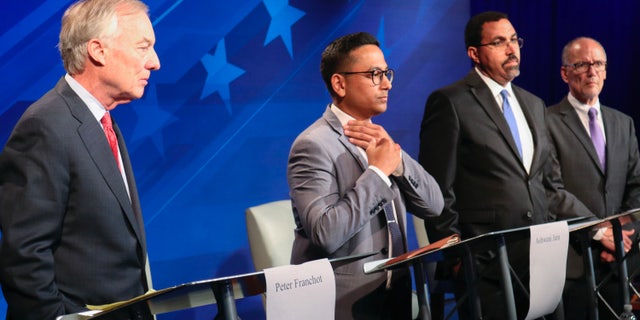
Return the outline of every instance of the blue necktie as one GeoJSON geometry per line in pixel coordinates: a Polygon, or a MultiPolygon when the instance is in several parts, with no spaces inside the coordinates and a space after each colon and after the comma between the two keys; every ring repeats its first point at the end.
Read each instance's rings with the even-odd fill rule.
{"type": "Polygon", "coordinates": [[[603,135],[598,122],[597,115],[597,110],[593,107],[588,110],[589,122],[589,128],[591,139],[593,143],[598,156],[602,171],[604,171],[606,162],[605,155],[605,143],[603,135]]]}
{"type": "Polygon", "coordinates": [[[505,89],[500,92],[503,99],[503,113],[507,123],[509,127],[517,148],[519,156],[522,160],[522,148],[516,121],[513,111],[508,100],[508,93],[506,89],[505,89]]]}

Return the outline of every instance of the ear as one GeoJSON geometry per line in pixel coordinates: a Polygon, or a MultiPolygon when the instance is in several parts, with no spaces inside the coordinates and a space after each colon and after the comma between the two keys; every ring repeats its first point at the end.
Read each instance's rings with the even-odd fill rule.
{"type": "Polygon", "coordinates": [[[467,49],[467,53],[469,57],[473,62],[475,64],[480,64],[478,53],[478,48],[470,46],[467,49]]]}
{"type": "Polygon", "coordinates": [[[343,75],[337,74],[333,74],[331,78],[331,84],[334,91],[337,95],[338,97],[343,98],[346,94],[346,84],[345,79],[346,79],[343,75]]]}
{"type": "Polygon", "coordinates": [[[568,68],[564,66],[562,66],[560,70],[560,74],[563,81],[568,84],[569,83],[568,74],[567,76],[568,70],[568,68]]]}
{"type": "Polygon", "coordinates": [[[92,39],[88,41],[87,46],[88,58],[95,63],[101,65],[105,65],[106,59],[105,48],[103,42],[97,39],[92,39]]]}

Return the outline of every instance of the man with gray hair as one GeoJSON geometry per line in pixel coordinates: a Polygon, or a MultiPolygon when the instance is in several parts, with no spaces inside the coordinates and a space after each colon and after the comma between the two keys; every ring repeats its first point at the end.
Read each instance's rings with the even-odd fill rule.
{"type": "MultiPolygon", "coordinates": [[[[640,207],[640,166],[638,146],[633,120],[628,116],[614,109],[602,105],[599,99],[607,74],[607,57],[603,46],[593,38],[579,37],[566,44],[562,53],[562,63],[560,74],[564,82],[568,84],[569,92],[564,99],[547,109],[547,125],[555,152],[556,169],[560,169],[565,188],[585,204],[592,213],[601,219],[631,209],[640,207]]],[[[569,253],[564,299],[565,312],[568,319],[587,319],[587,291],[582,259],[575,250],[571,249],[569,253]]],[[[610,227],[598,229],[593,238],[593,243],[597,280],[600,280],[613,269],[609,262],[613,261],[614,243],[613,231],[610,227]]],[[[622,311],[621,298],[616,279],[604,284],[599,290],[618,313],[622,311]]],[[[631,250],[631,245],[636,233],[632,228],[622,231],[626,250],[631,250]]],[[[599,319],[618,319],[605,308],[603,303],[599,303],[600,308],[599,319]]],[[[636,265],[637,252],[627,262],[636,265]]],[[[563,219],[572,217],[559,214],[558,218],[563,219]]]]}
{"type": "MultiPolygon", "coordinates": [[[[160,61],[154,49],[155,36],[148,14],[148,6],[137,0],[86,0],[77,2],[67,9],[62,19],[59,48],[67,74],[59,80],[55,87],[30,106],[18,121],[0,155],[0,229],[2,233],[0,248],[0,281],[8,306],[6,319],[53,319],[61,315],[84,311],[91,305],[100,305],[128,299],[144,293],[151,288],[144,228],[139,199],[129,156],[120,130],[109,114],[117,106],[142,97],[151,72],[160,68],[160,61]]],[[[151,317],[148,310],[134,310],[117,316],[121,319],[147,319],[151,317]]]]}

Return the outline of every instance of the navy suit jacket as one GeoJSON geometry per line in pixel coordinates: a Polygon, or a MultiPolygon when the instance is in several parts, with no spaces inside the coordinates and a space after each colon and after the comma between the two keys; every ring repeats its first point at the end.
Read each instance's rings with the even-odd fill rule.
{"type": "Polygon", "coordinates": [[[63,78],[56,86],[28,108],[16,125],[0,156],[0,226],[2,233],[0,252],[0,279],[8,307],[7,319],[53,319],[58,315],[82,311],[86,305],[98,305],[128,299],[145,292],[148,288],[145,275],[146,251],[145,237],[138,194],[128,153],[118,125],[114,124],[130,192],[129,197],[101,126],[86,106],[63,78]]]}

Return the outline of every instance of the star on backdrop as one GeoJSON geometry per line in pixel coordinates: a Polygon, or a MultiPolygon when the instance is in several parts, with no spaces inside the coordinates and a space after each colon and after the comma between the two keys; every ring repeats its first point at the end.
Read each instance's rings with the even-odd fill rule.
{"type": "Polygon", "coordinates": [[[241,76],[245,71],[228,62],[226,51],[225,40],[224,38],[219,41],[214,55],[207,54],[200,60],[207,72],[207,77],[201,93],[200,99],[202,99],[209,96],[215,92],[218,92],[225,104],[225,106],[229,114],[232,114],[229,85],[234,80],[241,76]]]}
{"type": "Polygon", "coordinates": [[[163,134],[157,132],[159,131],[168,124],[178,120],[172,113],[161,110],[157,97],[156,85],[151,84],[147,86],[145,94],[143,98],[133,110],[136,114],[138,120],[131,138],[132,138],[132,142],[141,140],[147,137],[151,138],[154,144],[160,153],[165,153],[163,134]],[[152,119],[152,121],[147,121],[148,119],[152,119]]]}
{"type": "Polygon", "coordinates": [[[265,46],[278,37],[281,37],[288,51],[291,58],[293,58],[293,53],[291,33],[291,26],[304,16],[306,13],[289,5],[287,0],[264,0],[264,3],[271,17],[271,21],[264,44],[265,46]]]}

